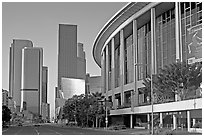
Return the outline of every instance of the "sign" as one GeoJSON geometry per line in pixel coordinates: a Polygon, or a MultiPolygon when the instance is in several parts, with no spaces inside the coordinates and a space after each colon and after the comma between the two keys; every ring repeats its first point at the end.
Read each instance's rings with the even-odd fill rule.
{"type": "Polygon", "coordinates": [[[202,59],[202,24],[198,24],[200,25],[197,25],[187,29],[187,42],[186,40],[187,48],[187,55],[188,63],[190,64],[201,61],[202,59]]]}

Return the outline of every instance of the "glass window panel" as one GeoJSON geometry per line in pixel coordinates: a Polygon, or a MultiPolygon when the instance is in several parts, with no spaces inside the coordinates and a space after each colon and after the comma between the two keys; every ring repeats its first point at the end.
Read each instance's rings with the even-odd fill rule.
{"type": "Polygon", "coordinates": [[[166,17],[164,12],[162,15],[162,18],[163,24],[166,23],[166,17]]]}
{"type": "Polygon", "coordinates": [[[202,20],[202,12],[200,12],[197,14],[197,18],[198,22],[200,20],[202,20]]]}
{"type": "Polygon", "coordinates": [[[190,23],[190,17],[187,17],[186,20],[186,25],[189,25],[190,23]]]}
{"type": "Polygon", "coordinates": [[[189,16],[190,14],[190,8],[187,8],[186,11],[186,16],[189,16]]]}
{"type": "Polygon", "coordinates": [[[191,10],[195,9],[196,7],[196,3],[195,2],[191,2],[191,10]]]}
{"type": "Polygon", "coordinates": [[[190,6],[190,2],[185,2],[185,8],[191,7],[190,6]]]}
{"type": "Polygon", "coordinates": [[[186,34],[185,33],[185,20],[183,18],[181,22],[181,27],[182,35],[186,34]]]}
{"type": "Polygon", "coordinates": [[[197,5],[198,9],[197,7],[198,11],[202,11],[202,3],[200,3],[197,5]]]}
{"type": "Polygon", "coordinates": [[[175,9],[171,10],[171,19],[174,19],[175,17],[175,9]]]}
{"type": "Polygon", "coordinates": [[[194,26],[197,24],[197,14],[193,14],[191,17],[191,25],[194,26]]]}
{"type": "Polygon", "coordinates": [[[181,2],[180,7],[181,5],[181,12],[183,15],[184,11],[184,2],[181,2]]]}

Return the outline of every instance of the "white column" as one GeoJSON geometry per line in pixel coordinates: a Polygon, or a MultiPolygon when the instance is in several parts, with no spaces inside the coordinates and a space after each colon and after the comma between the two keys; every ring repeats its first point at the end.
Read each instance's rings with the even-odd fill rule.
{"type": "Polygon", "coordinates": [[[177,119],[175,114],[173,114],[173,129],[176,129],[177,127],[177,119]]]}
{"type": "MultiPolygon", "coordinates": [[[[148,124],[150,121],[150,114],[147,114],[147,118],[148,124]]],[[[150,125],[149,123],[148,125],[148,129],[150,129],[150,125]]]]}
{"type": "MultiPolygon", "coordinates": [[[[155,29],[155,8],[151,8],[151,79],[153,79],[153,74],[156,74],[156,38],[155,34],[156,36],[155,29]]],[[[152,125],[151,123],[152,131],[151,129],[152,134],[154,133],[153,129],[154,129],[153,121],[154,117],[153,112],[154,114],[153,103],[154,100],[153,95],[153,80],[151,80],[151,109],[152,107],[151,113],[152,117],[151,115],[151,121],[152,125]]]]}
{"type": "Polygon", "coordinates": [[[193,125],[195,125],[196,121],[196,119],[193,119],[193,125]]]}
{"type": "Polygon", "coordinates": [[[156,24],[155,21],[155,8],[151,8],[151,74],[156,74],[156,39],[155,24],[156,24]]]}
{"type": "Polygon", "coordinates": [[[160,115],[160,124],[163,124],[163,116],[161,112],[160,115]]]}
{"type": "Polygon", "coordinates": [[[137,20],[133,20],[133,51],[134,65],[134,83],[135,83],[134,87],[135,85],[134,89],[134,93],[133,97],[134,97],[133,103],[134,101],[134,106],[138,106],[139,103],[138,102],[139,99],[138,98],[137,82],[137,72],[138,74],[137,69],[137,49],[138,45],[137,40],[138,39],[137,36],[137,20]]]}
{"type": "Polygon", "coordinates": [[[123,29],[121,30],[120,31],[120,80],[121,94],[121,105],[125,104],[124,103],[124,93],[123,89],[124,81],[124,33],[123,29]]]}
{"type": "Polygon", "coordinates": [[[114,42],[114,38],[112,38],[111,41],[111,72],[112,70],[111,77],[111,82],[112,96],[113,108],[115,109],[116,108],[115,103],[115,96],[114,92],[115,84],[115,48],[114,44],[115,46],[114,42]]]}
{"type": "Polygon", "coordinates": [[[178,2],[175,2],[175,28],[176,42],[176,60],[180,60],[180,38],[179,23],[179,9],[178,2]]]}
{"type": "Polygon", "coordinates": [[[133,114],[130,114],[130,128],[133,128],[133,114]]]}
{"type": "MultiPolygon", "coordinates": [[[[109,66],[109,57],[108,46],[107,44],[105,49],[106,55],[106,63],[105,61],[106,65],[106,69],[105,73],[106,77],[106,93],[108,96],[108,92],[109,88],[108,90],[109,84],[109,72],[108,68],[109,70],[108,64],[109,66]]],[[[106,99],[108,99],[107,97],[106,99]]]]}
{"type": "Polygon", "coordinates": [[[187,128],[189,132],[190,130],[190,111],[187,111],[187,128]]]}

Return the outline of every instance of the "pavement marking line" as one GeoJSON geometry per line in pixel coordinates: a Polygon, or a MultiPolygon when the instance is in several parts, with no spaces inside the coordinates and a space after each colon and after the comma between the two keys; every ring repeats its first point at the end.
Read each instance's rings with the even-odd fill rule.
{"type": "Polygon", "coordinates": [[[2,130],[2,133],[7,131],[8,129],[4,130],[2,130]]]}
{"type": "Polygon", "coordinates": [[[36,128],[34,128],[37,134],[38,136],[39,134],[39,133],[36,128]]]}

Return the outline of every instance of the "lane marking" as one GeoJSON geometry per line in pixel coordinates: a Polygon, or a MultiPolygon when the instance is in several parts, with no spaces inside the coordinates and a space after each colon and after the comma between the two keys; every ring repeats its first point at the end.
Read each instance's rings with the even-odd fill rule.
{"type": "Polygon", "coordinates": [[[35,128],[34,128],[37,134],[38,136],[39,134],[39,133],[37,129],[35,128]]]}

